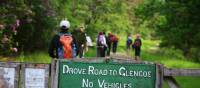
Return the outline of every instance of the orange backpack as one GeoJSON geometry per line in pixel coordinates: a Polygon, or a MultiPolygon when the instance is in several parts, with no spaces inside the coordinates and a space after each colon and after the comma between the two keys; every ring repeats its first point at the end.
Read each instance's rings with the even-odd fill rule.
{"type": "Polygon", "coordinates": [[[64,34],[60,36],[60,41],[63,46],[63,58],[68,59],[72,58],[73,56],[72,42],[73,40],[72,36],[68,34],[64,34]]]}

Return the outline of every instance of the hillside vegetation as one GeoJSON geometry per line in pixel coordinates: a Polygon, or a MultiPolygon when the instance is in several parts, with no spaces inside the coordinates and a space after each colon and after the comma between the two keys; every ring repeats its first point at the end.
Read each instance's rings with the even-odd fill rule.
{"type": "MultiPolygon", "coordinates": [[[[169,68],[200,68],[200,29],[200,14],[199,12],[200,0],[0,0],[0,61],[7,62],[20,62],[43,63],[51,63],[51,58],[49,57],[47,52],[50,40],[53,36],[59,32],[59,24],[61,20],[66,19],[71,23],[70,32],[82,25],[84,25],[86,34],[90,36],[94,42],[98,33],[103,31],[107,33],[111,32],[117,35],[120,39],[117,54],[134,57],[134,51],[128,54],[126,53],[125,44],[127,38],[127,34],[132,34],[134,39],[137,33],[141,34],[143,44],[141,57],[142,61],[148,61],[156,63],[160,63],[169,68]]],[[[199,88],[200,77],[176,77],[182,88],[199,88]]],[[[96,56],[96,46],[89,48],[89,51],[85,53],[85,57],[89,57],[91,58],[96,56]]],[[[167,87],[166,83],[164,86],[167,87]]]]}

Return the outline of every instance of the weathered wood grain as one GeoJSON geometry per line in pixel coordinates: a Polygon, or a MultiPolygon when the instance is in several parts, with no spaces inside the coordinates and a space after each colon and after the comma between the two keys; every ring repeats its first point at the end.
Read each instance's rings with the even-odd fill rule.
{"type": "Polygon", "coordinates": [[[164,76],[200,76],[200,69],[185,69],[171,68],[164,68],[164,76]]]}

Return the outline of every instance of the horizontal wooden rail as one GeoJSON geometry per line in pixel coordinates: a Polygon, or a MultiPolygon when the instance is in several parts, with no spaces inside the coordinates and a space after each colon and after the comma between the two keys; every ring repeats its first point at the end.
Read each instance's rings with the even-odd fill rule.
{"type": "Polygon", "coordinates": [[[200,69],[184,69],[170,68],[164,68],[164,76],[200,76],[200,69]]]}

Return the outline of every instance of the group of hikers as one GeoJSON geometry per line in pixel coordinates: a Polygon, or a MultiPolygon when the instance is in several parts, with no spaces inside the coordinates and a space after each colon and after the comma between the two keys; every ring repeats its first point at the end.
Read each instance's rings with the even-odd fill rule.
{"type": "MultiPolygon", "coordinates": [[[[70,26],[70,22],[67,20],[62,20],[60,23],[60,32],[55,35],[51,41],[49,48],[49,53],[50,57],[55,58],[64,59],[69,59],[78,57],[80,58],[84,58],[84,52],[87,48],[87,36],[85,32],[84,31],[85,28],[84,25],[82,25],[76,29],[71,33],[69,31],[70,26]]],[[[105,32],[99,32],[97,37],[96,39],[97,57],[103,57],[110,56],[110,54],[111,50],[114,55],[116,53],[119,40],[119,38],[114,34],[110,32],[107,36],[105,32]]],[[[128,35],[126,43],[127,49],[129,53],[131,46],[135,51],[135,59],[138,60],[140,60],[139,59],[141,48],[142,43],[139,34],[137,34],[137,37],[133,43],[131,36],[132,35],[128,35]]]]}
{"type": "Polygon", "coordinates": [[[131,34],[130,33],[127,37],[126,44],[127,52],[128,54],[131,50],[131,48],[135,50],[135,60],[140,60],[140,54],[141,50],[142,42],[140,38],[140,35],[138,34],[136,35],[136,39],[133,41],[135,42],[133,42],[131,34]]]}
{"type": "Polygon", "coordinates": [[[96,40],[98,41],[96,41],[97,51],[97,57],[101,57],[110,56],[110,51],[113,50],[111,51],[115,54],[117,50],[117,47],[119,38],[115,35],[111,33],[108,33],[108,36],[106,36],[105,32],[99,32],[99,33],[96,40]]]}

